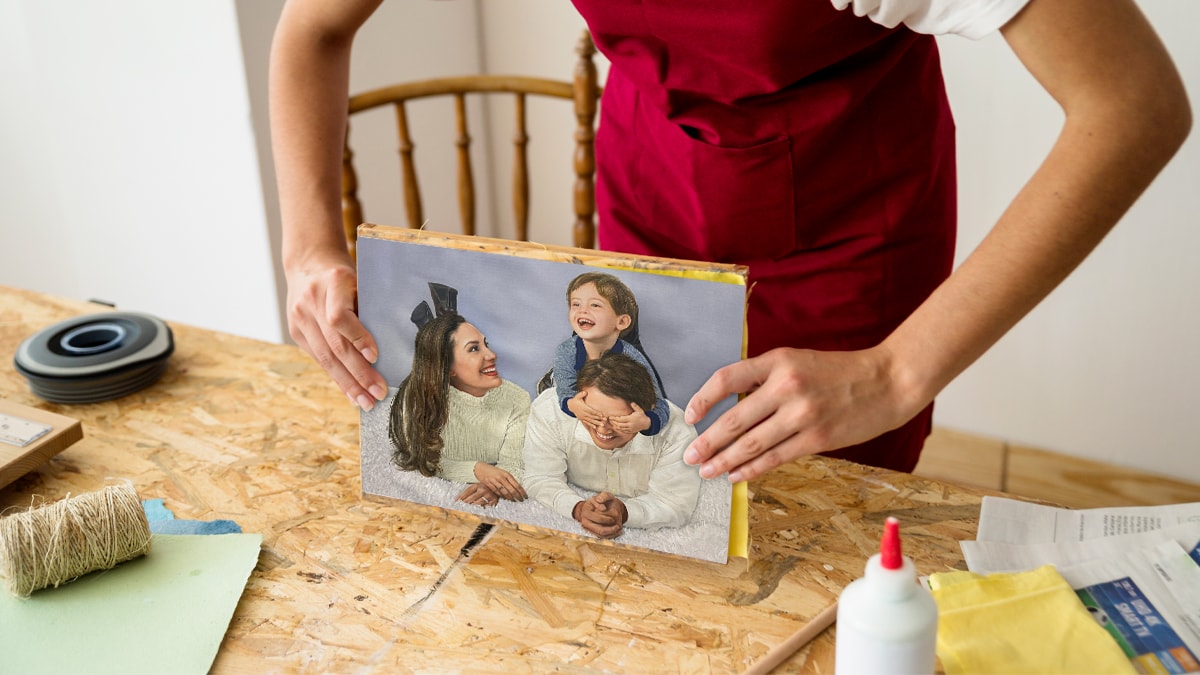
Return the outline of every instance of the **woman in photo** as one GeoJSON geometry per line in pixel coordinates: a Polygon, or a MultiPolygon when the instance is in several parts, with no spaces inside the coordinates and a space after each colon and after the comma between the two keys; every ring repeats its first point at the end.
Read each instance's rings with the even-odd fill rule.
{"type": "Polygon", "coordinates": [[[528,496],[520,483],[523,469],[522,449],[531,402],[529,394],[519,386],[503,379],[496,367],[496,354],[490,349],[483,334],[457,312],[449,311],[426,317],[418,328],[411,371],[401,384],[390,406],[389,437],[393,446],[393,461],[402,469],[469,485],[456,499],[481,506],[495,506],[501,498],[521,502],[528,496]]]}

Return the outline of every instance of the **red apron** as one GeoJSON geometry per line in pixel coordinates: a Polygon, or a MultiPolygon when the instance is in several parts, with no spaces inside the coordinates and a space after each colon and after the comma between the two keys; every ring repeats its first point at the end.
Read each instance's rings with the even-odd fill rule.
{"type": "MultiPolygon", "coordinates": [[[[603,249],[651,255],[746,264],[751,272],[748,315],[750,356],[781,346],[829,350],[854,350],[878,345],[952,270],[955,224],[954,129],[934,39],[902,29],[889,30],[818,0],[574,0],[601,52],[611,61],[596,141],[599,242],[603,249]]],[[[908,472],[914,467],[931,425],[932,405],[906,425],[865,444],[828,454],[908,472]]]]}

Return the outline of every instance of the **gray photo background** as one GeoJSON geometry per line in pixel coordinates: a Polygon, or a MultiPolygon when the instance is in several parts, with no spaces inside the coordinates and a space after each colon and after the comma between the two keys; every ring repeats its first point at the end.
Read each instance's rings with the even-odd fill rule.
{"type": "MultiPolygon", "coordinates": [[[[640,336],[646,353],[664,380],[667,398],[682,408],[716,369],[740,359],[746,288],[740,285],[523,258],[504,255],[366,238],[359,241],[360,315],[380,345],[380,357],[375,367],[394,388],[410,370],[416,327],[408,318],[422,300],[432,304],[428,282],[438,282],[458,289],[458,311],[485,335],[496,356],[500,375],[536,395],[536,383],[550,367],[556,346],[570,335],[566,289],[571,279],[588,270],[611,273],[627,284],[638,300],[640,336]]],[[[701,431],[736,400],[732,396],[696,426],[701,431]]]]}
{"type": "MultiPolygon", "coordinates": [[[[608,269],[506,255],[366,238],[361,238],[358,251],[360,316],[379,344],[380,354],[376,367],[389,383],[389,398],[361,417],[363,492],[529,524],[589,537],[577,523],[531,501],[518,504],[509,502],[487,509],[454,501],[463,485],[400,470],[391,463],[386,423],[392,395],[411,368],[415,326],[409,317],[422,300],[432,305],[428,282],[442,283],[458,290],[457,310],[486,336],[502,377],[522,387],[536,398],[536,384],[550,367],[555,347],[571,334],[567,316],[566,287],[572,278],[586,271],[611,272],[629,286],[638,300],[641,344],[664,380],[667,397],[681,408],[716,369],[741,358],[745,286],[642,272],[608,269]]],[[[697,510],[688,526],[658,531],[625,530],[617,542],[718,562],[726,562],[731,490],[727,479],[705,480],[697,510]]],[[[696,426],[699,432],[737,401],[732,395],[696,426]]]]}

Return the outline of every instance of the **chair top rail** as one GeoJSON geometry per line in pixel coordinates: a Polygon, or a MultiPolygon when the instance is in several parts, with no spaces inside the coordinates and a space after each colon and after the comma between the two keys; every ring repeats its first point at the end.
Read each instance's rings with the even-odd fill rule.
{"type": "Polygon", "coordinates": [[[380,106],[416,98],[464,93],[499,92],[536,94],[568,99],[574,99],[574,89],[571,83],[552,79],[509,75],[471,75],[465,76],[431,79],[398,84],[367,91],[352,96],[349,100],[349,110],[350,114],[380,106]]]}

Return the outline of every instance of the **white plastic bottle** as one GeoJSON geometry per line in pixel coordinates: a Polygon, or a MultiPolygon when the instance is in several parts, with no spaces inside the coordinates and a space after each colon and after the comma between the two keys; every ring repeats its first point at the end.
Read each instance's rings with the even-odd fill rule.
{"type": "Polygon", "coordinates": [[[835,671],[839,675],[930,675],[935,669],[937,622],[937,606],[929,591],[918,581],[912,561],[901,553],[898,521],[890,516],[886,521],[879,553],[870,557],[865,568],[865,576],[846,587],[839,598],[836,631],[835,671]]]}

